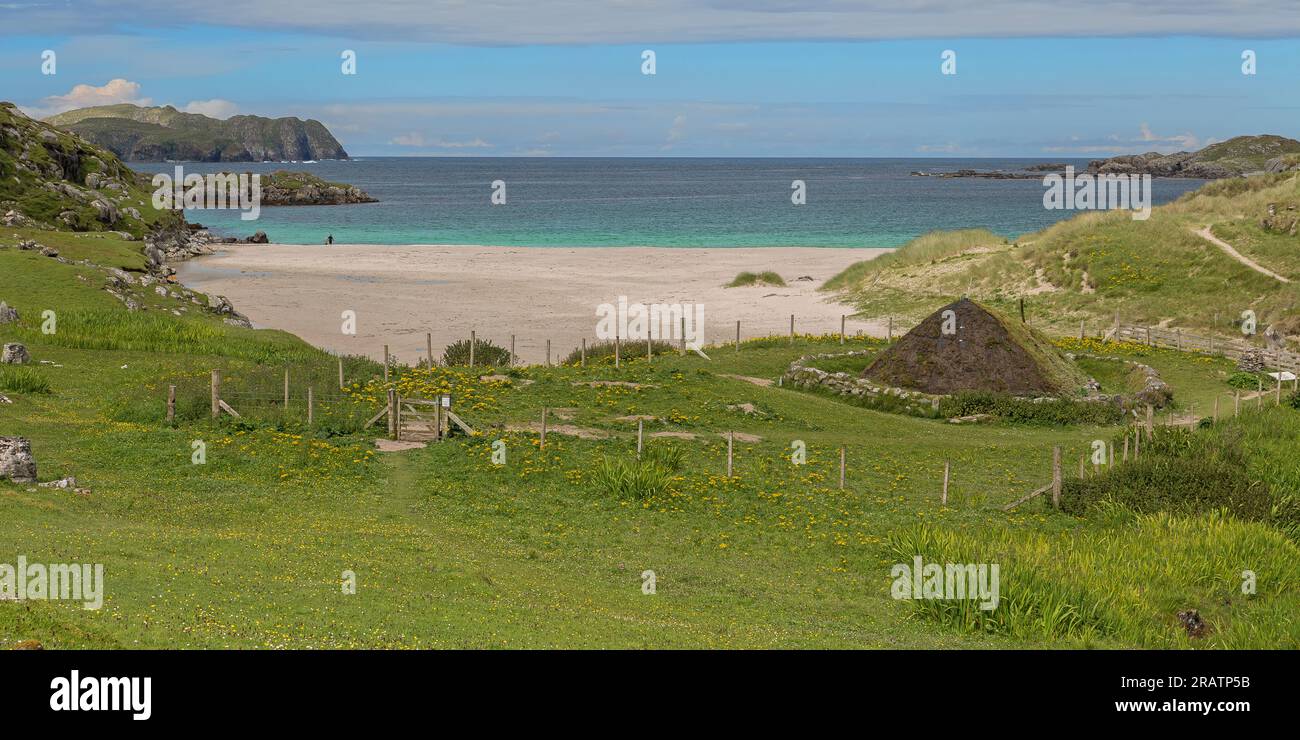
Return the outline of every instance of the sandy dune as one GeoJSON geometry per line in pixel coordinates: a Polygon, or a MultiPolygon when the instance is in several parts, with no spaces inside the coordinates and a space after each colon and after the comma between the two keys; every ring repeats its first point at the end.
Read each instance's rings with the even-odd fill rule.
{"type": "MultiPolygon", "coordinates": [[[[285,329],[314,344],[336,352],[381,357],[385,343],[402,362],[413,363],[425,354],[425,332],[433,332],[434,352],[471,332],[508,348],[511,334],[516,335],[516,351],[524,362],[543,362],[548,338],[556,361],[578,345],[582,337],[595,342],[596,306],[626,296],[629,302],[704,304],[705,344],[731,341],[740,319],[744,338],[788,333],[790,315],[795,313],[797,332],[838,332],[840,314],[852,312],[815,289],[852,262],[871,258],[887,250],[800,248],[697,249],[637,247],[599,248],[547,248],[421,245],[405,246],[363,245],[304,246],[292,245],[228,245],[216,254],[179,265],[181,282],[203,292],[227,296],[256,326],[285,329]],[[788,281],[788,287],[721,287],[742,271],[775,270],[788,281]],[[356,335],[342,333],[344,310],[357,312],[356,335]]],[[[848,320],[848,332],[882,333],[880,326],[848,320]]]]}

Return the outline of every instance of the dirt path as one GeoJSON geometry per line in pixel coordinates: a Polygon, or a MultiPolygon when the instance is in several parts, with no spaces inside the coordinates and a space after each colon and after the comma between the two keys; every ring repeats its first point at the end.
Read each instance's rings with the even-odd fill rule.
{"type": "Polygon", "coordinates": [[[1226,254],[1233,259],[1255,271],[1275,279],[1283,283],[1291,283],[1291,280],[1262,266],[1240,253],[1228,243],[1216,237],[1211,230],[1211,226],[1207,226],[1202,229],[1194,232],[1199,236],[1215,245],[1226,254]]]}

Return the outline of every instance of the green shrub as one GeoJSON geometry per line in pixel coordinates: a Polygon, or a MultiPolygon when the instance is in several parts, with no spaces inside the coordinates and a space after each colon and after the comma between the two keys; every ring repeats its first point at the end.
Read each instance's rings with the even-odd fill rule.
{"type": "Polygon", "coordinates": [[[672,477],[672,471],[659,461],[648,457],[639,461],[633,458],[619,457],[604,457],[594,470],[592,480],[597,489],[607,495],[621,499],[629,498],[644,499],[653,497],[666,492],[672,477]]]}
{"type": "Polygon", "coordinates": [[[756,273],[745,271],[738,274],[726,287],[739,287],[757,285],[762,285],[778,287],[785,287],[786,283],[782,277],[777,273],[773,271],[764,271],[760,273],[756,273]]]}
{"type": "Polygon", "coordinates": [[[1261,381],[1261,377],[1257,374],[1245,372],[1236,372],[1227,378],[1226,382],[1230,386],[1238,389],[1249,390],[1257,390],[1261,381]]]}
{"type": "Polygon", "coordinates": [[[1062,509],[1070,513],[1082,514],[1104,502],[1123,505],[1139,513],[1168,512],[1182,515],[1224,510],[1241,519],[1271,522],[1274,503],[1267,484],[1252,478],[1238,429],[1218,434],[1170,428],[1157,430],[1153,439],[1143,442],[1139,458],[1114,467],[1096,477],[1067,480],[1063,486],[1062,509]]]}
{"type": "MultiPolygon", "coordinates": [[[[504,367],[512,364],[512,359],[509,351],[487,340],[477,339],[474,344],[474,364],[480,366],[504,367]]],[[[442,361],[445,366],[462,366],[470,364],[470,339],[459,341],[447,346],[444,351],[442,361]]]]}
{"type": "Polygon", "coordinates": [[[0,390],[21,393],[49,393],[51,389],[47,379],[33,368],[18,366],[0,368],[0,390]]]}
{"type": "Polygon", "coordinates": [[[1059,399],[1040,401],[1018,398],[1005,393],[979,391],[958,392],[940,401],[940,413],[947,418],[955,417],[988,414],[1016,423],[1054,426],[1074,424],[1114,424],[1123,421],[1124,415],[1121,407],[1105,403],[1059,399]]]}
{"type": "Polygon", "coordinates": [[[646,446],[643,456],[644,460],[657,464],[670,472],[677,472],[681,470],[685,451],[679,446],[663,443],[646,446]]]}

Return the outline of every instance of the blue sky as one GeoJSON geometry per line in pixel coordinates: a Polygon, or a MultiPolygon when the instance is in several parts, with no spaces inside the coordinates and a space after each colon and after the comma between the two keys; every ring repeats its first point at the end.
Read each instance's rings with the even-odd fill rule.
{"type": "Polygon", "coordinates": [[[547,3],[454,3],[324,2],[325,10],[291,26],[274,18],[297,17],[287,0],[274,17],[259,18],[257,3],[218,16],[203,2],[169,15],[168,25],[139,25],[134,19],[159,17],[157,10],[132,12],[133,1],[22,3],[0,5],[0,98],[16,101],[34,115],[108,101],[174,106],[224,117],[236,113],[317,118],[329,126],[353,155],[573,156],[1107,156],[1117,153],[1192,149],[1239,134],[1274,133],[1300,138],[1300,26],[1242,12],[1217,17],[1210,4],[1149,2],[1150,14],[1111,20],[1083,36],[1107,2],[1093,3],[1095,13],[1057,12],[1032,0],[1006,0],[1000,5],[1023,12],[995,18],[970,2],[924,3],[910,16],[887,11],[891,4],[822,0],[794,3],[709,2],[681,5],[679,11],[629,17],[626,3],[554,4],[554,15],[536,10],[547,3]],[[342,75],[340,53],[347,48],[357,53],[357,75],[342,75]],[[57,75],[41,75],[41,52],[57,51],[57,75]],[[1257,54],[1257,75],[1243,75],[1241,54],[1248,48],[1257,54]],[[941,75],[941,52],[957,52],[957,74],[941,75]],[[656,52],[657,75],[641,74],[641,53],[656,52]]]}

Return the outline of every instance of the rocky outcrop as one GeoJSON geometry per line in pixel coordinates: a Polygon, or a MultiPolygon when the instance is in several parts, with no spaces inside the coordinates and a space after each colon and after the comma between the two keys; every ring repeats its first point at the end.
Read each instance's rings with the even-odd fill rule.
{"type": "Polygon", "coordinates": [[[251,322],[243,315],[236,311],[233,305],[225,296],[209,296],[209,303],[208,308],[211,312],[223,317],[226,323],[232,325],[247,328],[252,328],[251,322]]]}
{"type": "Polygon", "coordinates": [[[1295,204],[1289,204],[1269,203],[1266,208],[1266,216],[1259,222],[1262,229],[1273,233],[1294,236],[1300,235],[1300,212],[1295,204]]]}
{"type": "Polygon", "coordinates": [[[1091,162],[1086,170],[1092,174],[1148,174],[1154,177],[1167,177],[1213,179],[1242,176],[1251,173],[1268,171],[1274,160],[1287,161],[1288,155],[1300,153],[1300,141],[1273,135],[1241,136],[1208,146],[1196,152],[1179,152],[1171,154],[1152,152],[1134,155],[1124,155],[1091,162]]]}
{"type": "Polygon", "coordinates": [[[324,180],[307,172],[278,170],[272,173],[260,175],[261,206],[326,205],[337,205],[378,202],[356,186],[324,180]]]}
{"type": "Polygon", "coordinates": [[[6,437],[0,436],[0,480],[7,480],[17,483],[28,483],[35,482],[37,473],[36,463],[32,454],[29,440],[22,437],[6,437]]]}
{"type": "Polygon", "coordinates": [[[19,317],[17,310],[7,305],[8,304],[0,300],[0,324],[10,323],[14,323],[18,321],[19,317]]]}
{"type": "Polygon", "coordinates": [[[31,356],[27,349],[22,343],[5,343],[2,352],[0,352],[0,364],[27,364],[31,362],[31,356]]]}
{"type": "MultiPolygon", "coordinates": [[[[152,190],[147,179],[129,169],[112,153],[77,136],[29,118],[10,103],[0,101],[0,162],[10,162],[9,166],[0,166],[5,175],[0,190],[0,222],[7,226],[85,231],[119,231],[137,238],[149,228],[136,205],[141,202],[150,203],[152,190]]],[[[179,212],[162,215],[164,221],[182,221],[179,212]]]]}

